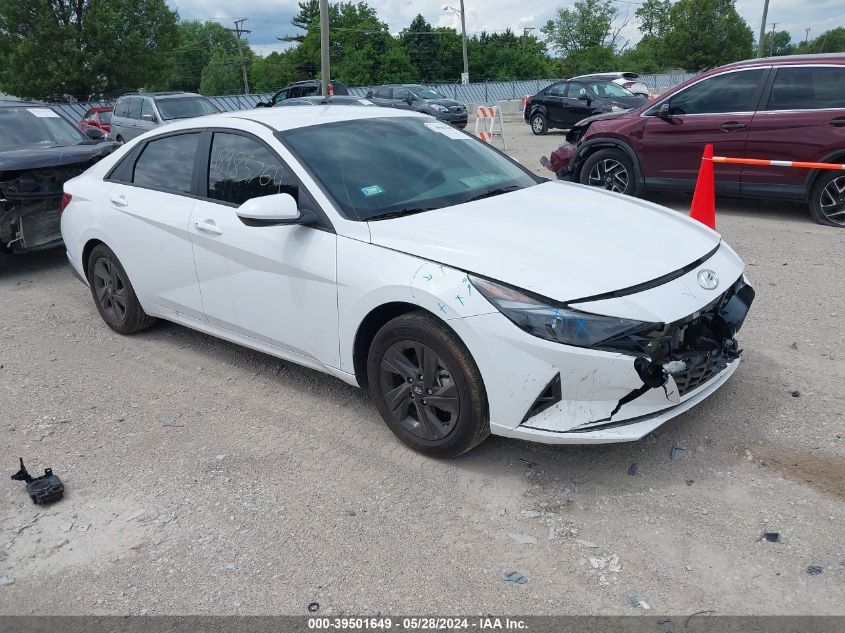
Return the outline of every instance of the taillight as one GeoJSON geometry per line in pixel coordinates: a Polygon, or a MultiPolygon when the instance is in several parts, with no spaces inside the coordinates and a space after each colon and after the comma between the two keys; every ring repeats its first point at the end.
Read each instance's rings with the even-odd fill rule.
{"type": "Polygon", "coordinates": [[[333,86],[330,82],[327,87],[327,96],[333,96],[334,88],[333,90],[333,86]]]}
{"type": "Polygon", "coordinates": [[[61,201],[59,210],[62,214],[72,200],[72,195],[64,191],[61,201]]]}

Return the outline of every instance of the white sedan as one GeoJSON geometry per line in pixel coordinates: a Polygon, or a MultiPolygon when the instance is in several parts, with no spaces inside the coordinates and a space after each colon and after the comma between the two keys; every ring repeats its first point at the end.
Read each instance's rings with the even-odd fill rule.
{"type": "Polygon", "coordinates": [[[117,333],[132,335],[162,318],[315,369],[368,389],[380,414],[399,439],[418,451],[443,457],[463,454],[493,434],[557,444],[635,441],[712,394],[737,369],[740,351],[734,338],[754,297],[739,258],[718,234],[680,214],[653,204],[574,184],[546,181],[480,140],[422,114],[368,107],[319,106],[233,112],[175,123],[139,137],[65,185],[61,229],[72,269],[89,287],[102,320],[117,333]]]}

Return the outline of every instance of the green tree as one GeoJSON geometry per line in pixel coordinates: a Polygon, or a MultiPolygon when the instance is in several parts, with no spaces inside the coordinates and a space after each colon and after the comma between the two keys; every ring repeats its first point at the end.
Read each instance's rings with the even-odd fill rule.
{"type": "Polygon", "coordinates": [[[795,46],[792,42],[790,33],[787,31],[776,31],[773,35],[770,31],[764,34],[762,42],[762,51],[765,56],[781,56],[794,54],[795,50],[795,46]]]}
{"type": "Polygon", "coordinates": [[[796,53],[824,53],[845,52],[845,27],[838,27],[823,33],[813,40],[803,43],[797,47],[796,53]]]}
{"type": "Polygon", "coordinates": [[[171,52],[177,41],[177,14],[162,0],[0,0],[0,89],[22,97],[63,100],[72,98],[87,99],[110,91],[161,85],[172,70],[171,52]]]}
{"type": "Polygon", "coordinates": [[[646,37],[654,37],[659,38],[664,36],[669,29],[671,23],[670,14],[672,4],[671,0],[645,0],[635,13],[640,22],[639,31],[646,37]]]}
{"type": "Polygon", "coordinates": [[[558,7],[554,19],[549,21],[542,30],[546,35],[550,44],[562,57],[562,65],[565,73],[572,74],[595,71],[612,70],[616,60],[615,50],[620,30],[612,28],[619,12],[611,0],[580,0],[575,2],[572,9],[558,7]]]}
{"type": "Polygon", "coordinates": [[[668,64],[691,71],[697,71],[752,57],[754,52],[754,40],[752,31],[736,10],[733,0],[680,0],[672,6],[670,13],[670,26],[665,36],[666,54],[668,64]]]}
{"type": "Polygon", "coordinates": [[[238,54],[237,36],[217,22],[184,22],[177,25],[178,43],[173,52],[173,70],[167,88],[178,90],[195,91],[200,88],[203,71],[215,53],[219,52],[224,55],[234,56],[238,54]]]}
{"type": "MultiPolygon", "coordinates": [[[[236,53],[231,53],[221,49],[214,51],[208,63],[203,70],[201,75],[200,92],[205,95],[219,95],[243,93],[244,89],[243,78],[240,55],[236,53]]],[[[244,55],[248,74],[255,55],[251,49],[245,48],[244,55]]]]}
{"type": "Polygon", "coordinates": [[[283,87],[288,83],[297,79],[298,72],[291,51],[286,51],[282,53],[274,52],[264,57],[256,57],[252,63],[249,76],[251,89],[255,92],[270,92],[275,91],[283,87]]]}

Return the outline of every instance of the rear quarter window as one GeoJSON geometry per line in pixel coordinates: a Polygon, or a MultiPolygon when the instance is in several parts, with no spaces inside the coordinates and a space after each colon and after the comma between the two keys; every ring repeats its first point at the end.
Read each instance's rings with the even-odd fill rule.
{"type": "Polygon", "coordinates": [[[804,110],[845,108],[845,66],[837,67],[801,67],[779,68],[776,73],[765,110],[804,110]]]}
{"type": "Polygon", "coordinates": [[[175,193],[191,194],[194,165],[201,133],[186,133],[155,139],[148,142],[135,163],[131,182],[138,186],[175,193]]]}

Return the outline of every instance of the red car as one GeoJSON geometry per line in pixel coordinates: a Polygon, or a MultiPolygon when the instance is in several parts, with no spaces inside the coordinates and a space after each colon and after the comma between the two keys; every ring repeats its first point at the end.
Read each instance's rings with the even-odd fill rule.
{"type": "Polygon", "coordinates": [[[87,110],[82,121],[80,123],[80,128],[84,133],[88,128],[93,127],[101,130],[105,135],[111,132],[111,120],[113,107],[94,107],[87,110]]]}
{"type": "MultiPolygon", "coordinates": [[[[770,160],[845,163],[845,53],[778,57],[742,61],[702,73],[638,109],[592,116],[577,123],[567,134],[567,142],[542,163],[562,178],[632,195],[662,189],[693,190],[705,143],[713,143],[716,155],[770,160]]],[[[717,193],[746,197],[802,200],[808,203],[812,217],[819,223],[845,228],[845,171],[815,170],[787,167],[717,164],[715,169],[717,193]]]]}

